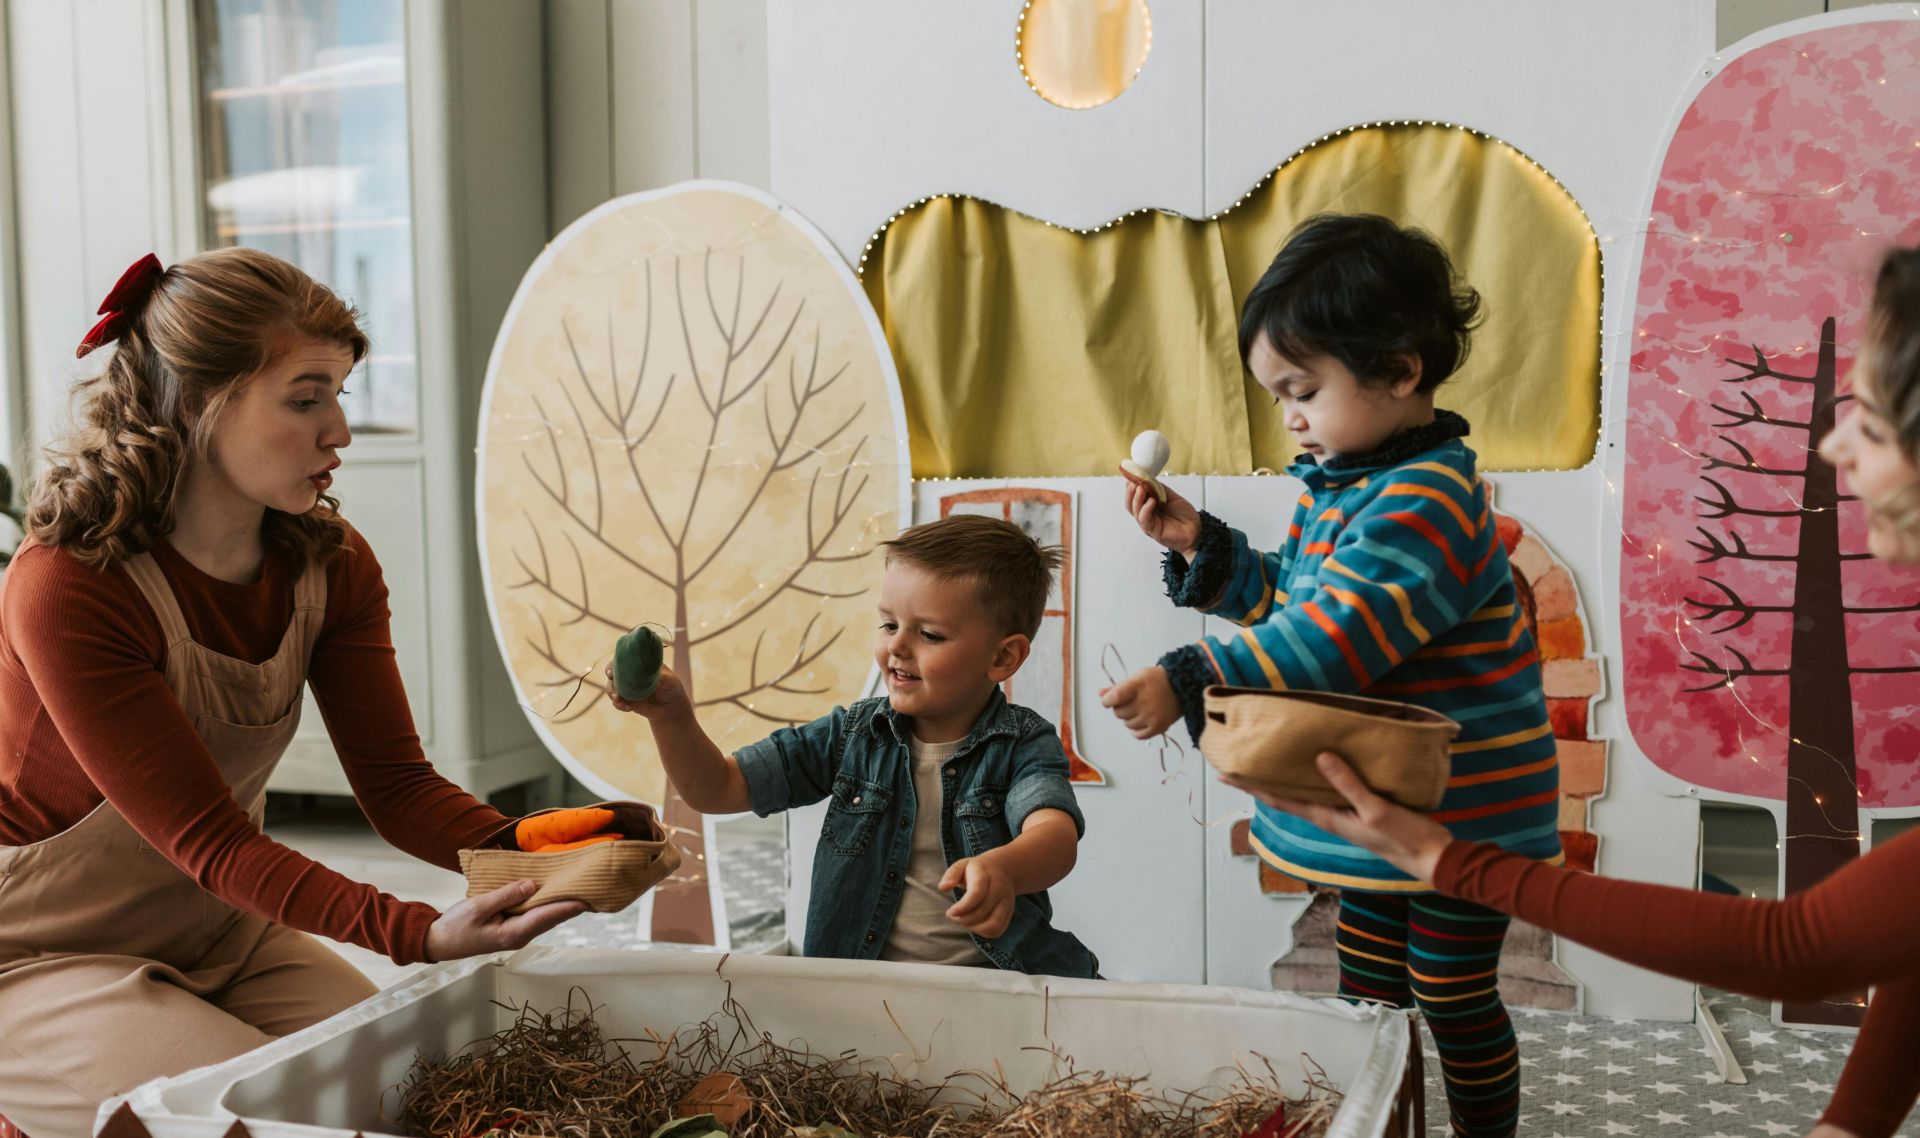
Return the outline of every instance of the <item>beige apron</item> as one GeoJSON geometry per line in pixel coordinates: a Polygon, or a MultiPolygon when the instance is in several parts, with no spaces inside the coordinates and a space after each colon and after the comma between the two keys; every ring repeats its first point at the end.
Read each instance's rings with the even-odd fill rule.
{"type": "MultiPolygon", "coordinates": [[[[205,890],[144,841],[111,804],[104,802],[74,826],[37,844],[0,848],[0,1111],[31,1138],[78,1138],[92,1133],[97,1104],[147,1081],[227,1059],[325,1018],[375,992],[370,982],[325,945],[305,934],[236,908],[205,890]]],[[[242,805],[258,826],[264,813],[266,782],[296,730],[309,657],[325,616],[325,569],[313,564],[296,583],[294,615],[275,655],[257,666],[212,651],[192,640],[171,588],[152,556],[142,553],[123,566],[157,614],[166,642],[166,679],[242,805]]]]}

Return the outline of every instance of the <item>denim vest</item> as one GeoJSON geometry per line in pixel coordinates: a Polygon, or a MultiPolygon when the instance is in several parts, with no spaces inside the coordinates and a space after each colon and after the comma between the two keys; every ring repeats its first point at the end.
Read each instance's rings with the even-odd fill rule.
{"type": "MultiPolygon", "coordinates": [[[[798,728],[784,728],[736,753],[755,813],[764,816],[832,797],[815,857],[804,951],[807,956],[874,959],[884,946],[904,890],[917,804],[912,775],[911,718],[894,712],[886,696],[862,700],[798,728]]],[[[942,767],[941,843],[948,864],[1008,844],[1034,809],[1053,808],[1066,812],[1083,834],[1085,821],[1074,799],[1067,762],[1055,728],[1032,710],[1008,703],[997,688],[968,735],[942,767]]],[[[1017,896],[1009,927],[999,937],[971,939],[997,967],[1030,973],[1082,977],[1097,976],[1097,959],[1075,936],[1051,927],[1052,908],[1045,892],[1017,896]]]]}

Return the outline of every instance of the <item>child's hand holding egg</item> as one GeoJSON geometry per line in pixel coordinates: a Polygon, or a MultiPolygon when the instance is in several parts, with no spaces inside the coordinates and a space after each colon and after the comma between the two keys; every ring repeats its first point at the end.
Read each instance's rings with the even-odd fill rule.
{"type": "Polygon", "coordinates": [[[1130,458],[1119,463],[1120,472],[1132,481],[1149,487],[1163,503],[1167,498],[1167,489],[1157,480],[1170,458],[1170,443],[1160,431],[1150,429],[1140,433],[1132,442],[1130,458]]]}
{"type": "Polygon", "coordinates": [[[1189,501],[1160,482],[1158,477],[1170,459],[1170,443],[1160,431],[1148,429],[1134,438],[1130,457],[1119,464],[1120,471],[1130,482],[1127,507],[1142,532],[1158,543],[1190,560],[1200,535],[1200,514],[1189,501]]]}

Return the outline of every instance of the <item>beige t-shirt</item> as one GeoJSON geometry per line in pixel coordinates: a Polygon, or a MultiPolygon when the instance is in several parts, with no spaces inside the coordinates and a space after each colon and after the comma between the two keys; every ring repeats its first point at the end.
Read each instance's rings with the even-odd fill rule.
{"type": "Polygon", "coordinates": [[[911,743],[916,808],[911,851],[903,890],[894,921],[878,959],[969,966],[991,966],[992,962],[976,947],[966,929],[944,915],[954,901],[937,886],[948,867],[941,840],[942,764],[956,752],[962,740],[932,745],[913,737],[911,743]]]}

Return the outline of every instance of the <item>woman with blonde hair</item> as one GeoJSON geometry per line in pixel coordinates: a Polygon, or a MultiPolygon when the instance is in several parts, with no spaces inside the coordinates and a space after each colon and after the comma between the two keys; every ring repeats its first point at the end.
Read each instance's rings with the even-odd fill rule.
{"type": "MultiPolygon", "coordinates": [[[[1920,832],[1909,833],[1873,850],[1816,885],[1779,901],[1747,899],[1595,876],[1534,861],[1483,844],[1454,840],[1438,822],[1378,797],[1334,754],[1322,754],[1319,769],[1350,803],[1337,807],[1278,798],[1244,787],[1267,803],[1370,850],[1441,893],[1506,913],[1626,961],[1686,979],[1766,998],[1810,1001],[1875,988],[1862,1029],[1826,1111],[1810,1133],[1813,1138],[1884,1138],[1898,1130],[1920,1093],[1920,907],[1899,900],[1920,876],[1920,832]]],[[[1854,406],[1820,444],[1819,457],[1837,467],[1867,510],[1869,551],[1876,559],[1920,565],[1920,247],[1894,249],[1884,258],[1876,280],[1864,350],[1853,371],[1854,406]]]]}
{"type": "Polygon", "coordinates": [[[120,278],[78,354],[116,343],[104,371],[80,385],[80,426],[50,457],[30,496],[26,538],[0,590],[0,1113],[33,1138],[90,1134],[99,1102],[148,1080],[226,1059],[332,1015],[376,989],[314,934],[360,945],[406,964],[518,947],[583,908],[575,901],[504,915],[533,891],[525,881],[437,912],[341,876],[267,837],[260,828],[267,779],[296,728],[302,687],[310,683],[356,797],[381,836],[420,859],[457,871],[457,851],[514,823],[442,778],[423,756],[396,666],[381,566],[327,491],[351,434],[341,404],[343,382],[369,349],[352,308],[293,265],[257,250],[232,248],[163,267],[149,254],[120,278]]]}

